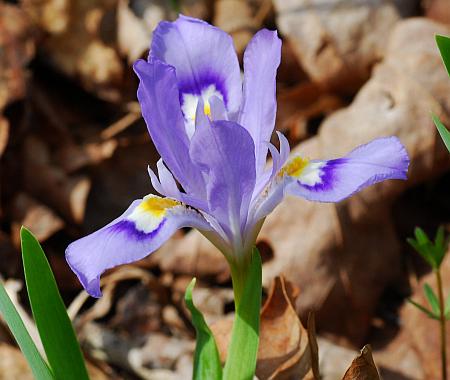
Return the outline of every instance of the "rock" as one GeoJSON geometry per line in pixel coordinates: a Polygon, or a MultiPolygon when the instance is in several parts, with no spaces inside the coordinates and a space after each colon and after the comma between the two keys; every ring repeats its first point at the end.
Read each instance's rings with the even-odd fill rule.
{"type": "Polygon", "coordinates": [[[318,0],[275,0],[274,4],[277,12],[277,24],[281,33],[292,43],[298,59],[313,81],[340,91],[354,92],[363,82],[369,78],[371,67],[382,57],[386,39],[395,23],[399,20],[399,13],[393,1],[380,0],[359,2],[343,2],[339,0],[334,0],[325,2],[318,0]]]}

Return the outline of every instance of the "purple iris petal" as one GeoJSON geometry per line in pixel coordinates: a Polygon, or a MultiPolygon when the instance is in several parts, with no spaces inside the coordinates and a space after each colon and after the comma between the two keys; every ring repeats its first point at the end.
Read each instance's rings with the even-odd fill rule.
{"type": "Polygon", "coordinates": [[[156,58],[175,67],[177,74],[181,102],[183,93],[199,95],[212,84],[222,96],[228,111],[233,114],[237,112],[241,103],[242,87],[239,65],[231,37],[227,33],[200,20],[183,16],[181,16],[174,22],[161,22],[154,32],[150,53],[150,58],[156,58]]]}
{"type": "Polygon", "coordinates": [[[189,158],[189,140],[185,131],[184,122],[178,99],[178,90],[176,82],[176,74],[174,68],[159,61],[146,62],[139,59],[135,64],[134,68],[140,80],[137,94],[141,107],[142,113],[147,125],[152,140],[164,161],[185,190],[194,194],[203,195],[204,183],[202,178],[189,158]]]}
{"type": "Polygon", "coordinates": [[[268,149],[267,144],[270,140],[275,125],[276,107],[276,75],[277,69],[280,63],[281,53],[281,41],[277,36],[277,32],[265,29],[260,31],[253,37],[245,51],[244,58],[244,96],[239,118],[239,124],[243,125],[249,132],[255,142],[256,164],[257,175],[262,172],[266,163],[268,149]]]}
{"type": "Polygon", "coordinates": [[[234,238],[238,239],[242,226],[246,222],[249,205],[256,180],[254,146],[253,140],[247,131],[241,126],[233,122],[225,121],[218,121],[205,128],[198,128],[192,139],[190,152],[192,160],[198,164],[208,178],[207,193],[210,214],[215,217],[227,233],[231,234],[230,241],[234,238]]]}
{"type": "Polygon", "coordinates": [[[168,211],[164,217],[159,218],[155,215],[157,222],[154,228],[148,231],[139,228],[135,219],[130,219],[133,212],[141,204],[142,200],[137,200],[118,218],[103,228],[69,245],[66,251],[66,259],[71,268],[76,274],[87,292],[94,297],[101,297],[99,278],[105,270],[119,265],[133,262],[143,258],[157,249],[178,229],[184,227],[193,227],[205,230],[212,229],[199,213],[181,205],[174,208],[175,212],[168,211]]]}
{"type": "Polygon", "coordinates": [[[300,196],[312,201],[329,202],[338,202],[371,185],[389,179],[407,179],[407,173],[409,162],[409,157],[404,147],[396,137],[378,138],[357,148],[343,158],[326,161],[313,160],[309,165],[317,165],[316,181],[314,181],[314,173],[311,173],[310,179],[302,181],[302,174],[296,182],[289,185],[287,191],[292,194],[300,196]]]}

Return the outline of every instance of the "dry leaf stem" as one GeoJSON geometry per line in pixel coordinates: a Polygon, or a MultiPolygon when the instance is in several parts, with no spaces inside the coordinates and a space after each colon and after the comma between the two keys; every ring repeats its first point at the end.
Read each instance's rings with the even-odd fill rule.
{"type": "Polygon", "coordinates": [[[438,292],[440,311],[440,316],[441,352],[442,376],[442,380],[447,380],[447,369],[446,346],[446,326],[445,305],[444,301],[443,292],[442,279],[440,269],[438,269],[434,272],[436,273],[438,292]]]}

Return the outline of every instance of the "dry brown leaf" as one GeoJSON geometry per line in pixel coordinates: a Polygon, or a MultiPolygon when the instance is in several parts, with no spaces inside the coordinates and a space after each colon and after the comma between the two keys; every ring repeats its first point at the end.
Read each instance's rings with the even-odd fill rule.
{"type": "MultiPolygon", "coordinates": [[[[295,378],[318,378],[318,347],[315,338],[315,330],[312,316],[308,322],[308,331],[304,328],[294,308],[293,304],[299,293],[298,289],[282,277],[276,277],[273,282],[267,299],[261,311],[260,328],[260,338],[256,371],[256,376],[261,379],[285,380],[295,378]]],[[[211,329],[215,337],[221,359],[225,360],[233,322],[230,316],[211,324],[211,329]]]]}
{"type": "Polygon", "coordinates": [[[9,124],[7,120],[0,115],[0,157],[1,157],[6,147],[8,141],[9,133],[9,124]]]}
{"type": "Polygon", "coordinates": [[[34,20],[37,25],[44,29],[48,33],[40,46],[43,55],[52,65],[65,74],[80,81],[85,88],[106,99],[114,101],[121,99],[120,87],[124,76],[124,67],[118,54],[110,42],[115,40],[114,31],[115,25],[110,25],[115,9],[117,0],[100,0],[92,1],[88,0],[76,1],[67,0],[63,1],[45,0],[47,1],[24,0],[24,9],[34,20]]]}
{"type": "Polygon", "coordinates": [[[339,0],[334,0],[325,2],[318,0],[275,0],[274,4],[278,13],[277,22],[280,31],[292,44],[302,65],[313,81],[318,82],[341,91],[355,91],[369,76],[372,65],[381,58],[387,36],[390,30],[399,18],[397,10],[393,2],[380,0],[373,2],[347,2],[339,0]]]}
{"type": "Polygon", "coordinates": [[[24,96],[25,92],[26,77],[24,68],[34,54],[33,30],[30,25],[27,15],[19,8],[13,5],[0,2],[0,113],[7,104],[24,96]]]}
{"type": "Polygon", "coordinates": [[[231,35],[233,39],[236,50],[239,55],[242,54],[245,48],[252,37],[256,28],[256,27],[253,17],[253,12],[249,2],[240,0],[219,0],[214,3],[215,8],[214,17],[214,24],[231,35]]]}
{"type": "Polygon", "coordinates": [[[0,343],[0,380],[9,380],[14,379],[29,380],[33,380],[34,378],[28,364],[22,354],[18,349],[4,343],[0,343]]]}
{"type": "Polygon", "coordinates": [[[7,104],[19,99],[25,95],[26,82],[27,78],[25,67],[33,56],[35,51],[33,31],[27,16],[20,8],[14,5],[0,2],[0,158],[7,145],[9,134],[9,124],[6,118],[2,116],[3,111],[7,104]]]}
{"type": "Polygon", "coordinates": [[[342,380],[380,380],[379,374],[373,359],[372,355],[372,351],[370,345],[367,345],[363,347],[359,356],[353,360],[352,364],[346,372],[342,380]]]}
{"type": "MultiPolygon", "coordinates": [[[[141,280],[142,283],[147,284],[153,279],[152,275],[148,272],[131,265],[126,265],[119,268],[113,272],[102,277],[101,284],[103,296],[96,301],[93,306],[83,313],[77,320],[78,325],[82,325],[93,320],[103,317],[110,311],[112,304],[115,288],[121,281],[135,279],[141,280]]],[[[88,293],[83,290],[72,302],[68,309],[68,315],[73,320],[77,315],[83,305],[89,297],[88,293]]]]}
{"type": "Polygon", "coordinates": [[[165,19],[169,19],[171,14],[170,3],[166,1],[155,1],[151,2],[123,0],[119,0],[117,7],[117,31],[118,47],[121,55],[126,56],[129,63],[133,63],[136,59],[140,58],[149,49],[152,33],[159,22],[165,19]]]}
{"type": "Polygon", "coordinates": [[[83,221],[87,198],[91,185],[90,179],[85,176],[78,175],[70,177],[60,168],[52,163],[51,156],[48,147],[38,137],[28,136],[24,144],[23,150],[24,168],[24,179],[26,190],[37,198],[43,200],[48,205],[54,208],[62,215],[74,222],[79,223],[83,221]]]}
{"type": "Polygon", "coordinates": [[[64,221],[49,208],[31,197],[25,193],[17,194],[12,203],[12,216],[13,220],[12,229],[12,239],[16,247],[20,248],[20,229],[22,225],[28,228],[41,243],[63,228],[65,224],[64,221]]]}
{"type": "Polygon", "coordinates": [[[422,3],[425,10],[425,15],[429,18],[439,22],[450,24],[450,5],[448,0],[423,0],[422,3]]]}

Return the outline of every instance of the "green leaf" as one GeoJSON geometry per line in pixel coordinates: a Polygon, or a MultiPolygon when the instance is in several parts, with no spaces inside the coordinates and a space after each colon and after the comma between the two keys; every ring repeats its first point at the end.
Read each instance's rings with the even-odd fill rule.
{"type": "Polygon", "coordinates": [[[447,72],[450,77],[450,38],[445,36],[440,35],[436,35],[435,37],[438,48],[439,48],[442,59],[447,71],[447,72]]]}
{"type": "Polygon", "coordinates": [[[436,115],[432,114],[432,118],[435,125],[448,151],[450,152],[450,132],[444,125],[436,115]]]}
{"type": "Polygon", "coordinates": [[[450,293],[447,297],[446,302],[445,300],[445,305],[444,312],[446,319],[450,319],[450,293]]]}
{"type": "Polygon", "coordinates": [[[440,308],[438,299],[433,290],[428,284],[424,284],[424,289],[425,295],[431,307],[433,312],[436,316],[440,314],[440,308]]]}
{"type": "Polygon", "coordinates": [[[34,376],[37,380],[50,380],[54,378],[48,366],[39,353],[24,324],[8,295],[2,283],[0,281],[0,315],[2,315],[11,331],[31,369],[34,376]]]}
{"type": "Polygon", "coordinates": [[[22,227],[21,232],[22,256],[25,276],[29,299],[33,314],[48,360],[56,379],[61,380],[82,380],[89,379],[84,362],[83,357],[72,326],[59,292],[52,272],[45,255],[39,243],[27,228],[22,227]]]}
{"type": "Polygon", "coordinates": [[[224,370],[224,380],[252,380],[255,372],[259,339],[259,329],[262,286],[262,267],[260,255],[257,249],[255,248],[252,255],[252,260],[245,281],[244,289],[239,303],[236,310],[235,320],[233,325],[231,341],[229,346],[226,364],[224,370]]]}
{"type": "Polygon", "coordinates": [[[192,299],[192,291],[195,285],[196,279],[194,278],[186,289],[185,296],[185,301],[187,306],[191,313],[192,321],[196,331],[196,348],[194,358],[193,379],[198,380],[205,379],[218,380],[222,379],[222,369],[217,347],[213,334],[207,325],[202,314],[195,306],[192,299]]]}
{"type": "Polygon", "coordinates": [[[439,316],[434,314],[434,313],[418,303],[409,298],[408,297],[407,301],[423,312],[429,317],[433,319],[438,320],[440,319],[439,316]]]}
{"type": "Polygon", "coordinates": [[[434,252],[436,263],[438,268],[440,267],[447,251],[444,228],[443,226],[440,226],[436,234],[434,246],[434,252]]]}
{"type": "Polygon", "coordinates": [[[416,241],[412,238],[407,238],[407,241],[422,257],[433,269],[437,268],[436,262],[433,256],[432,251],[432,244],[428,239],[425,234],[420,228],[415,228],[416,241]]]}

